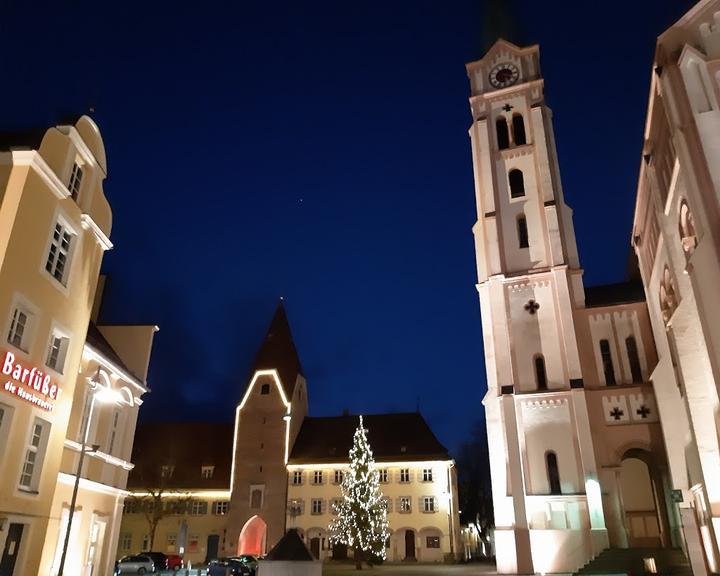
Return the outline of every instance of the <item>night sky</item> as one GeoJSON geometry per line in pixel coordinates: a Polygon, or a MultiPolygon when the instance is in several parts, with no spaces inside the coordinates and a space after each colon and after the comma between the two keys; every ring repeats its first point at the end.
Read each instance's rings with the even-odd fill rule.
{"type": "Polygon", "coordinates": [[[250,366],[279,298],[283,295],[307,379],[312,415],[422,410],[441,441],[455,449],[481,416],[485,379],[471,227],[475,220],[465,62],[480,58],[499,30],[512,30],[512,40],[520,44],[540,43],[547,99],[553,110],[565,196],[572,209],[587,286],[624,279],[655,37],[693,5],[691,0],[612,0],[594,3],[517,0],[498,7],[476,0],[325,2],[108,2],[0,0],[1,128],[48,126],[64,115],[87,112],[90,107],[104,137],[109,167],[105,190],[113,209],[112,251],[106,254],[104,268],[111,276],[104,322],[159,324],[148,382],[153,389],[141,411],[142,420],[229,420],[242,394],[250,366]]]}

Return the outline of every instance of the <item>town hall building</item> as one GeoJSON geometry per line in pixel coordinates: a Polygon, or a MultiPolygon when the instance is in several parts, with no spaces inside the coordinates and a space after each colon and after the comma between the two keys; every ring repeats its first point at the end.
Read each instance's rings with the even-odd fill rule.
{"type": "MultiPolygon", "coordinates": [[[[129,497],[121,529],[118,557],[148,549],[181,555],[194,565],[219,557],[241,554],[263,555],[271,549],[291,527],[298,530],[316,559],[347,558],[348,549],[331,543],[328,526],[334,517],[333,505],[341,496],[340,485],[344,471],[349,467],[349,452],[360,417],[348,414],[334,417],[308,417],[308,387],[281,301],[254,362],[248,382],[236,408],[234,424],[152,423],[139,427],[133,457],[136,466],[128,480],[129,497]]],[[[387,543],[388,560],[441,562],[461,555],[456,472],[454,461],[419,413],[364,414],[364,424],[380,476],[380,487],[386,499],[391,537],[387,543]]]]}

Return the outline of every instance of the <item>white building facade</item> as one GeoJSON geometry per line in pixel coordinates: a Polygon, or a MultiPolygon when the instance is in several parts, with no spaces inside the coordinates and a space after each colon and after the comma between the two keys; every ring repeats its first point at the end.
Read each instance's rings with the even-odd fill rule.
{"type": "Polygon", "coordinates": [[[488,388],[484,401],[491,463],[497,564],[499,573],[574,572],[609,546],[678,546],[678,522],[666,488],[667,466],[650,374],[657,358],[641,286],[630,283],[585,290],[570,211],[563,197],[550,111],[545,101],[537,46],[520,48],[500,39],[482,59],[467,65],[472,91],[470,102],[474,122],[470,128],[478,219],[474,231],[488,388]]]}
{"type": "Polygon", "coordinates": [[[720,1],[703,0],[658,38],[652,74],[634,221],[632,243],[639,260],[659,359],[651,374],[657,397],[669,462],[672,488],[676,491],[687,551],[695,574],[719,572],[718,535],[720,528],[720,400],[720,309],[717,305],[720,277],[720,1]]]}

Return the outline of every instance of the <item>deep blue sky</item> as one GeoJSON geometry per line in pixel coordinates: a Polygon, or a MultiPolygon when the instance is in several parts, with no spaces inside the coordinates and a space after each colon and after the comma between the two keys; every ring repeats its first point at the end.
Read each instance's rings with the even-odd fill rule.
{"type": "MultiPolygon", "coordinates": [[[[487,3],[478,0],[330,2],[108,2],[3,0],[0,23],[1,127],[51,125],[60,114],[85,112],[91,105],[105,141],[110,169],[105,189],[114,211],[113,249],[103,265],[112,276],[105,321],[159,324],[149,381],[153,390],[142,410],[142,419],[229,419],[243,391],[249,366],[281,294],[284,298],[308,381],[312,415],[416,409],[418,404],[441,440],[454,449],[481,415],[485,381],[471,226],[475,221],[465,63],[480,57],[490,38],[487,3]]],[[[519,0],[503,3],[521,44],[540,43],[547,99],[553,109],[565,195],[575,212],[575,225],[587,285],[623,279],[655,37],[693,4],[688,0],[610,0],[600,3],[519,0]]]]}

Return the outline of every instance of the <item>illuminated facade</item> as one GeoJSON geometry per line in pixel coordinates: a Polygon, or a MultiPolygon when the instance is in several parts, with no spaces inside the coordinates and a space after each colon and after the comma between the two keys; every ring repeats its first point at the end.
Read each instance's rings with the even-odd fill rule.
{"type": "Polygon", "coordinates": [[[98,391],[115,394],[118,399],[94,412],[89,440],[99,448],[88,457],[82,474],[65,574],[106,573],[114,558],[118,508],[122,503],[139,397],[145,390],[144,379],[131,375],[107,341],[112,341],[135,369],[149,358],[150,334],[141,342],[122,337],[123,329],[95,325],[97,308],[92,306],[98,291],[99,271],[104,252],[110,248],[111,211],[102,188],[107,171],[104,147],[98,127],[84,115],[71,124],[57,126],[41,133],[4,134],[0,158],[0,312],[2,316],[2,388],[0,395],[0,536],[1,564],[4,575],[57,574],[59,560],[81,438],[79,432],[88,404],[90,380],[98,391]]]}
{"type": "Polygon", "coordinates": [[[544,98],[538,46],[521,48],[500,39],[481,60],[468,64],[473,122],[470,132],[474,169],[477,216],[474,232],[488,387],[484,401],[491,463],[497,565],[499,573],[574,572],[607,547],[680,546],[679,519],[667,488],[667,461],[651,377],[657,359],[650,320],[640,283],[584,288],[570,209],[564,201],[550,112],[544,98]]]}
{"type": "Polygon", "coordinates": [[[632,242],[640,264],[659,359],[651,373],[661,418],[670,468],[671,486],[676,492],[687,552],[695,575],[719,572],[718,535],[720,528],[720,400],[720,309],[716,303],[720,280],[720,96],[720,1],[703,0],[658,38],[653,67],[636,204],[632,242]]]}
{"type": "MultiPolygon", "coordinates": [[[[150,544],[148,516],[149,492],[157,495],[164,511],[155,531],[154,549],[168,553],[181,553],[193,564],[240,553],[265,554],[280,540],[288,528],[297,528],[318,558],[325,559],[332,554],[326,529],[332,518],[331,502],[341,494],[337,481],[347,461],[358,417],[313,418],[307,416],[307,387],[282,303],[278,308],[256,359],[232,426],[193,424],[160,424],[141,427],[136,442],[136,467],[128,482],[134,498],[127,505],[122,526],[118,556],[146,549],[150,544]]],[[[368,435],[379,468],[384,471],[383,491],[388,498],[390,527],[393,533],[388,553],[391,560],[413,559],[442,562],[448,555],[458,555],[459,530],[455,465],[419,414],[385,414],[364,417],[368,435]]],[[[348,551],[338,548],[333,553],[344,557],[348,551]]]]}

